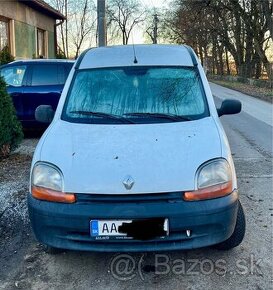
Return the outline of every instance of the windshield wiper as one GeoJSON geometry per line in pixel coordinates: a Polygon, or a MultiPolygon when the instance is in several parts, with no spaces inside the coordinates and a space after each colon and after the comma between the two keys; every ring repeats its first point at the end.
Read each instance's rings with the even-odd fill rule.
{"type": "Polygon", "coordinates": [[[133,113],[127,113],[123,115],[130,116],[136,116],[153,117],[158,118],[167,119],[175,121],[191,121],[192,119],[188,117],[184,116],[175,115],[173,114],[155,113],[146,113],[137,112],[133,113]]]}
{"type": "Polygon", "coordinates": [[[88,111],[84,111],[78,110],[80,111],[70,111],[70,113],[76,114],[87,115],[100,117],[105,118],[117,120],[122,122],[125,123],[135,124],[136,123],[127,118],[124,118],[124,117],[111,114],[107,113],[100,112],[88,111]]]}

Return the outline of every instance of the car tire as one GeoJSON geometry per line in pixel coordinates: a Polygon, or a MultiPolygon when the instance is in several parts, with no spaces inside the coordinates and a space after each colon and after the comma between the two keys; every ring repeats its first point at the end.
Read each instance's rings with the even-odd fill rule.
{"type": "Polygon", "coordinates": [[[238,209],[236,223],[234,231],[230,237],[226,240],[214,246],[214,248],[218,249],[219,250],[229,250],[239,245],[242,241],[244,237],[245,233],[246,224],[245,220],[245,216],[243,208],[239,200],[238,203],[238,209]]]}
{"type": "Polygon", "coordinates": [[[49,254],[51,255],[55,255],[63,253],[65,250],[63,249],[52,247],[47,245],[43,245],[44,251],[49,254]]]}

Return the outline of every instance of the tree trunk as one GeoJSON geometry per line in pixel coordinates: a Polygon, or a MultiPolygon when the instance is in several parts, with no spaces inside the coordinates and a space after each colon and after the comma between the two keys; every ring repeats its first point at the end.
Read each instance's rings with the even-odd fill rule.
{"type": "Polygon", "coordinates": [[[203,50],[201,43],[199,41],[198,45],[199,49],[199,54],[202,65],[203,66],[204,65],[204,61],[203,50]]]}
{"type": "Polygon", "coordinates": [[[262,69],[261,62],[259,58],[257,58],[255,70],[255,78],[258,79],[261,77],[262,69]]]}
{"type": "Polygon", "coordinates": [[[228,55],[228,51],[226,47],[225,48],[225,56],[226,62],[227,74],[230,75],[231,74],[230,71],[229,59],[228,55]]]}
{"type": "Polygon", "coordinates": [[[246,41],[246,45],[245,62],[245,73],[244,71],[245,77],[249,78],[253,76],[253,72],[251,68],[252,64],[253,52],[253,36],[251,31],[249,29],[247,32],[246,41]]]}

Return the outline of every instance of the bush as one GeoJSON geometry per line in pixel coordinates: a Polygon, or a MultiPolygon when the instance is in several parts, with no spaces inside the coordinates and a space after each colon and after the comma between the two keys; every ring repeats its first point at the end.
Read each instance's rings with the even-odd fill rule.
{"type": "Polygon", "coordinates": [[[65,54],[58,45],[56,56],[56,59],[67,59],[67,58],[65,54]]]}
{"type": "Polygon", "coordinates": [[[8,63],[14,61],[14,57],[10,54],[8,46],[5,46],[0,52],[0,65],[3,65],[8,63]]]}
{"type": "Polygon", "coordinates": [[[11,98],[6,89],[6,84],[3,78],[0,76],[0,159],[9,155],[9,153],[17,147],[21,141],[23,137],[23,133],[21,123],[17,120],[15,109],[11,98]]]}
{"type": "Polygon", "coordinates": [[[61,51],[59,51],[56,55],[56,59],[67,59],[67,58],[63,52],[61,51]]]}

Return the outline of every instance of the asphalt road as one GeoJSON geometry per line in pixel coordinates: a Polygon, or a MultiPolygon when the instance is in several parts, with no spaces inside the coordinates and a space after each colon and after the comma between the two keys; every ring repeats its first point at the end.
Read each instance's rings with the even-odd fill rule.
{"type": "Polygon", "coordinates": [[[23,233],[16,235],[16,231],[20,232],[18,222],[7,226],[14,229],[12,237],[0,254],[0,289],[98,289],[254,289],[272,289],[272,218],[273,214],[272,193],[272,105],[229,89],[212,84],[212,89],[217,105],[225,98],[233,98],[241,100],[243,104],[243,111],[240,115],[226,116],[221,118],[230,142],[237,173],[241,201],[245,211],[247,223],[247,229],[245,238],[242,244],[231,251],[218,251],[210,248],[187,251],[179,251],[167,253],[146,253],[132,254],[128,256],[104,253],[68,252],[54,256],[45,253],[32,235],[28,225],[25,225],[23,233]],[[126,274],[123,270],[125,265],[128,266],[126,274]]]}

